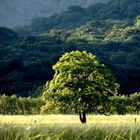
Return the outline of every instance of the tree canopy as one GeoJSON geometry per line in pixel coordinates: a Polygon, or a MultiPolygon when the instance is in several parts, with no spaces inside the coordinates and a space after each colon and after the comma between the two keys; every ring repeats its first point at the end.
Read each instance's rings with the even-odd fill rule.
{"type": "Polygon", "coordinates": [[[105,105],[106,102],[108,102],[108,97],[113,95],[117,93],[118,85],[114,77],[111,73],[109,69],[103,64],[99,63],[98,59],[93,55],[92,54],[85,51],[79,52],[81,51],[73,51],[69,53],[65,53],[53,67],[54,71],[55,69],[55,74],[53,78],[47,86],[47,87],[44,92],[44,95],[47,101],[47,105],[49,103],[48,100],[54,102],[54,104],[58,105],[61,109],[68,110],[72,110],[75,112],[80,114],[80,120],[83,122],[87,121],[86,120],[86,113],[91,113],[91,112],[96,110],[99,106],[105,105]]]}

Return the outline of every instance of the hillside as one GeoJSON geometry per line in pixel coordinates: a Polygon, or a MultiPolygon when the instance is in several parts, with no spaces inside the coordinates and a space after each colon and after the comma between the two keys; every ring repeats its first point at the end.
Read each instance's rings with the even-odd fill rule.
{"type": "MultiPolygon", "coordinates": [[[[78,28],[70,30],[60,29],[54,29],[49,32],[40,34],[36,36],[22,37],[18,38],[14,41],[7,45],[1,45],[0,66],[0,81],[1,93],[4,93],[8,95],[15,94],[22,96],[31,96],[34,94],[38,95],[39,91],[43,88],[43,86],[47,81],[52,79],[53,75],[52,65],[56,63],[61,55],[65,52],[69,52],[73,50],[86,50],[96,55],[100,61],[108,66],[114,74],[120,84],[120,88],[119,93],[128,94],[138,91],[140,91],[140,77],[139,73],[140,69],[140,62],[139,58],[140,54],[140,17],[138,17],[134,20],[94,20],[85,24],[78,28]]],[[[6,33],[8,29],[4,29],[6,33]]],[[[3,37],[5,34],[3,31],[3,37]]]]}
{"type": "Polygon", "coordinates": [[[19,27],[15,29],[19,34],[24,35],[35,35],[46,32],[50,30],[55,28],[72,29],[80,26],[92,20],[97,20],[116,19],[120,20],[129,19],[134,19],[137,17],[136,16],[140,15],[140,1],[138,0],[112,0],[107,3],[99,3],[91,5],[90,6],[86,8],[82,8],[78,6],[72,6],[68,8],[69,9],[59,14],[53,14],[55,15],[48,17],[50,18],[35,18],[29,25],[21,27],[19,27]]]}
{"type": "Polygon", "coordinates": [[[0,0],[0,25],[6,26],[9,27],[16,27],[14,26],[29,24],[30,20],[37,17],[47,17],[53,14],[62,12],[63,11],[67,9],[67,7],[71,6],[72,5],[76,5],[84,7],[90,6],[88,5],[98,2],[104,2],[108,0],[67,0],[69,1],[65,0],[0,0]]]}
{"type": "MultiPolygon", "coordinates": [[[[48,81],[52,79],[54,72],[51,68],[65,52],[69,52],[75,50],[85,50],[96,55],[101,62],[107,65],[115,76],[120,85],[119,94],[128,94],[140,91],[140,73],[139,75],[140,67],[140,15],[140,0],[112,0],[107,3],[99,3],[91,5],[87,8],[83,8],[78,6],[71,6],[65,11],[59,14],[55,14],[49,17],[41,18],[43,17],[35,18],[29,25],[17,27],[12,30],[4,27],[0,27],[0,90],[1,94],[5,93],[7,95],[15,94],[19,96],[38,96],[47,80],[48,81]]],[[[67,4],[72,4],[75,0],[70,0],[67,4]]],[[[76,4],[83,1],[77,0],[76,4]]],[[[12,1],[8,4],[12,5],[12,1]]],[[[24,13],[22,17],[26,17],[24,13]]],[[[34,5],[35,3],[38,1],[34,1],[34,5]]],[[[65,6],[64,2],[62,6],[65,6]]],[[[30,4],[26,2],[27,5],[30,4]]]]}

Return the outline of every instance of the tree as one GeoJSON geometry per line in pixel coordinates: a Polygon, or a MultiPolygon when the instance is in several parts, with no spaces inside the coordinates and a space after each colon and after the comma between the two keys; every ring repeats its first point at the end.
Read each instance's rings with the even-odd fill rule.
{"type": "Polygon", "coordinates": [[[102,106],[104,106],[107,101],[108,101],[108,97],[113,95],[117,93],[118,85],[115,80],[115,79],[109,70],[105,65],[99,63],[99,62],[95,56],[85,51],[82,52],[78,51],[72,51],[74,52],[67,53],[63,55],[60,59],[53,67],[54,71],[55,69],[55,74],[53,78],[47,86],[44,92],[44,96],[47,101],[46,106],[50,106],[50,102],[52,102],[53,108],[58,107],[64,111],[65,110],[70,110],[79,113],[80,120],[82,123],[86,123],[86,114],[89,113],[93,112],[102,106]]]}
{"type": "Polygon", "coordinates": [[[137,93],[131,94],[130,99],[132,108],[133,106],[134,108],[134,112],[136,112],[139,116],[140,110],[140,93],[139,92],[135,92],[137,93]]]}

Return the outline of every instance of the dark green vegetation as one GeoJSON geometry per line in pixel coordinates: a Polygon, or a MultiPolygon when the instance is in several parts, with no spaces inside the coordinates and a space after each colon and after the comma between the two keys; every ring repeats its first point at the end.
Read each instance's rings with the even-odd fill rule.
{"type": "Polygon", "coordinates": [[[140,63],[139,59],[140,53],[140,44],[139,40],[140,34],[140,22],[138,17],[134,22],[110,20],[102,21],[94,21],[86,24],[76,29],[68,31],[60,30],[52,30],[51,32],[37,36],[23,37],[19,37],[14,35],[16,34],[10,30],[2,28],[1,29],[5,30],[5,33],[0,35],[5,39],[1,39],[0,44],[0,81],[1,93],[4,93],[8,95],[15,94],[25,96],[31,96],[36,93],[37,95],[41,89],[42,90],[42,86],[47,82],[45,81],[51,80],[54,73],[52,69],[52,65],[56,63],[61,55],[65,52],[69,52],[73,50],[86,50],[96,55],[102,63],[106,64],[111,70],[115,75],[121,86],[119,91],[124,94],[128,93],[132,93],[140,90],[140,77],[139,73],[140,67],[140,63]],[[15,37],[9,39],[9,34],[15,36],[15,37]]]}
{"type": "MultiPolygon", "coordinates": [[[[18,98],[14,95],[10,96],[2,95],[0,97],[0,114],[2,114],[7,115],[5,114],[12,115],[24,115],[45,113],[50,114],[54,113],[55,114],[59,114],[57,113],[63,114],[70,113],[75,113],[75,110],[73,110],[67,105],[68,106],[63,106],[59,104],[54,104],[48,100],[48,104],[46,104],[46,100],[43,99],[45,98],[30,98],[20,97],[18,98]]],[[[92,106],[89,107],[93,110],[89,111],[94,114],[104,114],[109,115],[117,114],[121,115],[130,114],[139,114],[140,112],[140,93],[136,93],[129,96],[113,96],[109,98],[109,100],[108,109],[106,106],[108,105],[100,105],[102,104],[97,105],[96,102],[88,103],[92,106]]],[[[102,102],[103,104],[105,103],[103,102],[102,102]]]]}
{"type": "Polygon", "coordinates": [[[85,9],[78,6],[72,6],[68,8],[68,10],[60,14],[56,14],[48,18],[37,18],[33,20],[30,24],[30,25],[22,27],[17,28],[18,33],[26,35],[33,35],[45,32],[50,30],[51,29],[58,28],[69,29],[77,27],[88,22],[92,20],[96,20],[115,19],[124,20],[129,19],[133,20],[136,16],[140,15],[140,1],[138,0],[111,0],[107,3],[100,3],[94,4],[85,9]]]}
{"type": "Polygon", "coordinates": [[[51,67],[58,61],[59,57],[63,55],[66,52],[77,50],[83,51],[84,50],[96,55],[98,59],[108,67],[115,76],[120,85],[119,93],[124,94],[128,94],[140,91],[140,57],[140,17],[136,16],[140,14],[139,8],[140,4],[139,0],[113,0],[106,4],[101,4],[93,5],[85,9],[78,7],[70,7],[68,11],[64,12],[61,14],[55,15],[49,18],[41,18],[37,19],[29,26],[19,28],[16,33],[11,30],[0,26],[0,90],[1,94],[11,95],[15,94],[19,96],[31,96],[36,97],[40,94],[44,87],[45,81],[50,81],[53,77],[54,72],[51,67]],[[64,29],[54,29],[57,28],[62,28],[64,29]],[[26,34],[27,36],[23,36],[26,34]]]}
{"type": "Polygon", "coordinates": [[[109,102],[109,96],[113,96],[118,93],[117,92],[119,86],[116,82],[114,77],[105,65],[99,63],[97,57],[91,54],[92,53],[88,53],[85,51],[82,52],[78,51],[72,51],[72,52],[64,54],[59,60],[53,67],[54,71],[55,69],[55,74],[53,78],[48,85],[48,82],[47,84],[45,92],[44,90],[44,95],[46,99],[46,104],[45,106],[46,110],[50,109],[51,107],[51,110],[57,108],[62,108],[62,110],[66,111],[70,110],[79,113],[80,119],[82,123],[86,123],[86,114],[89,113],[93,112],[97,110],[98,106],[103,106],[107,108],[108,108],[109,102]]]}
{"type": "Polygon", "coordinates": [[[40,98],[30,98],[20,97],[18,98],[14,95],[10,96],[2,95],[0,97],[0,114],[9,115],[26,115],[33,114],[31,115],[39,114],[40,112],[40,110],[41,106],[45,104],[44,101],[40,98]]]}

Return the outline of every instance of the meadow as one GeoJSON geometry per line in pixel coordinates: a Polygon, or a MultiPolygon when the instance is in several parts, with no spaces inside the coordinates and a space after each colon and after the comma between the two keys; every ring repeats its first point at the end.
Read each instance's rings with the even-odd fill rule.
{"type": "Polygon", "coordinates": [[[80,123],[78,115],[24,115],[0,115],[0,140],[140,140],[140,116],[138,115],[122,115],[124,116],[118,115],[107,116],[101,115],[88,115],[87,118],[87,122],[86,124],[82,124],[80,123]]]}

